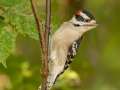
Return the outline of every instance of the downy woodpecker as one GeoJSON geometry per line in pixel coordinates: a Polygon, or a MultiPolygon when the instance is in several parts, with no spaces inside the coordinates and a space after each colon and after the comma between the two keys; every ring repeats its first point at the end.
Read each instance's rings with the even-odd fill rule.
{"type": "Polygon", "coordinates": [[[82,37],[85,32],[89,31],[97,26],[94,16],[89,12],[85,10],[79,10],[73,17],[72,19],[68,21],[63,23],[57,31],[52,35],[50,43],[50,55],[48,64],[49,72],[47,80],[47,90],[50,90],[53,85],[60,74],[61,74],[67,69],[69,65],[72,61],[72,60],[77,53],[78,48],[79,48],[82,37]]]}

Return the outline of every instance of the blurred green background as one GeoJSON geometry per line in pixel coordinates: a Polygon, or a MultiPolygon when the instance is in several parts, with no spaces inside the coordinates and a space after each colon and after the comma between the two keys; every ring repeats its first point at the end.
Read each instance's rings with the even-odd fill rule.
{"type": "MultiPolygon", "coordinates": [[[[85,34],[83,39],[81,45],[79,52],[74,61],[69,68],[57,81],[53,89],[54,90],[120,90],[120,30],[120,0],[86,0],[84,7],[92,12],[96,18],[99,25],[97,28],[85,34]]],[[[0,64],[0,90],[37,90],[37,88],[41,82],[41,76],[40,72],[41,64],[41,59],[39,46],[39,42],[37,33],[35,29],[35,22],[32,13],[29,0],[0,0],[0,60],[4,65],[0,64]],[[7,68],[3,67],[6,65],[5,60],[7,63],[7,68]]],[[[52,28],[53,32],[59,27],[61,23],[65,21],[70,19],[75,11],[83,5],[83,0],[52,0],[52,28]]],[[[45,0],[37,0],[37,10],[41,18],[43,24],[44,23],[45,15],[45,0]]]]}

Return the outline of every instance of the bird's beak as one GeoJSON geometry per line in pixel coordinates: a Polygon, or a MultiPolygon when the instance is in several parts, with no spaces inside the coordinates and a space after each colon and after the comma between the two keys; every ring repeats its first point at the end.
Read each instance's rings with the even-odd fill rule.
{"type": "Polygon", "coordinates": [[[87,26],[97,26],[98,25],[95,20],[94,20],[90,21],[90,22],[85,25],[87,26]]]}

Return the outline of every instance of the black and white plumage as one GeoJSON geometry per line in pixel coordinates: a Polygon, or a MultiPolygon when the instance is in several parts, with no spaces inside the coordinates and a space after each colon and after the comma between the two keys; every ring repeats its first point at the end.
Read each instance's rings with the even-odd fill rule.
{"type": "Polygon", "coordinates": [[[79,10],[73,17],[70,21],[66,22],[63,23],[60,27],[52,36],[50,42],[50,55],[48,64],[49,70],[49,74],[47,80],[47,90],[50,90],[53,85],[60,74],[62,74],[69,66],[69,65],[73,60],[73,59],[77,53],[79,47],[84,33],[96,27],[96,22],[94,16],[89,12],[84,10],[82,11],[79,10]]]}
{"type": "Polygon", "coordinates": [[[67,57],[66,63],[64,69],[66,70],[72,62],[77,53],[80,46],[81,40],[84,38],[82,37],[80,38],[72,43],[73,44],[69,47],[67,57]]]}

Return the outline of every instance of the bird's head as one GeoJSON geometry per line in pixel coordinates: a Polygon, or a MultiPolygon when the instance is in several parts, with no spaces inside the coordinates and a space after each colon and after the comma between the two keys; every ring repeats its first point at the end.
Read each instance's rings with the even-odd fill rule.
{"type": "Polygon", "coordinates": [[[84,32],[86,32],[96,27],[97,25],[95,18],[89,11],[85,10],[78,10],[71,20],[69,21],[73,23],[75,27],[80,27],[80,30],[84,32]]]}

